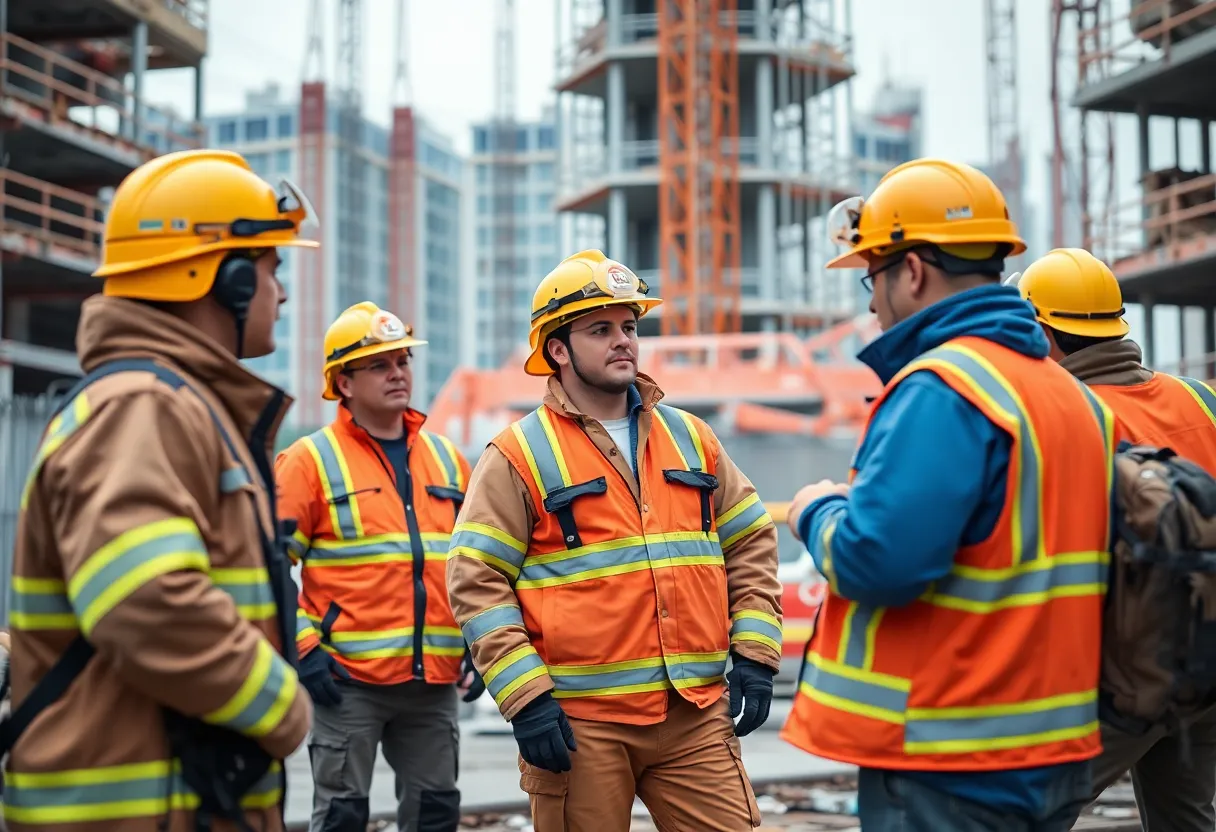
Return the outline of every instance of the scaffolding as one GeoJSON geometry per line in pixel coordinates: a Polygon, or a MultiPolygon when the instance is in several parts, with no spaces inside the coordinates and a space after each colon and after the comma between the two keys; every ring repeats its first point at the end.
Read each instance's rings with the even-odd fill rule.
{"type": "MultiPolygon", "coordinates": [[[[994,181],[1005,197],[1011,219],[1026,233],[1026,218],[1023,212],[1024,195],[1023,180],[1024,174],[1018,102],[1018,64],[1016,0],[988,0],[985,17],[987,52],[988,158],[994,181]]],[[[1012,258],[1008,268],[1018,269],[1018,258],[1012,258]]]]}

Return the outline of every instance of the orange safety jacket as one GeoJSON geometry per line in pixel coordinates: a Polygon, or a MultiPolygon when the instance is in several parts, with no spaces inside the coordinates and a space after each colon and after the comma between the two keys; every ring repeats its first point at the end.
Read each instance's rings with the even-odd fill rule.
{"type": "Polygon", "coordinates": [[[1091,385],[1091,389],[1114,411],[1121,434],[1130,441],[1174,450],[1178,455],[1192,461],[1208,472],[1216,474],[1216,394],[1207,384],[1194,379],[1157,372],[1146,382],[1130,385],[1105,384],[1091,385]]]}
{"type": "MultiPolygon", "coordinates": [[[[495,542],[493,529],[460,528],[477,550],[496,552],[499,566],[515,577],[514,587],[531,643],[504,657],[483,676],[490,692],[498,702],[547,669],[567,715],[578,718],[646,725],[664,719],[670,689],[703,709],[721,697],[732,628],[725,565],[718,533],[731,534],[767,516],[758,498],[726,518],[714,517],[712,493],[717,486],[715,459],[705,451],[715,443],[706,425],[673,407],[655,405],[654,422],[637,467],[641,505],[625,481],[576,422],[542,405],[492,441],[528,485],[537,519],[525,552],[495,542]]],[[[740,616],[740,631],[758,623],[740,616]]]]}
{"type": "Polygon", "coordinates": [[[318,646],[335,656],[356,681],[386,685],[418,679],[437,684],[456,683],[465,645],[448,600],[445,575],[448,546],[469,473],[468,463],[448,438],[421,430],[425,417],[413,409],[405,414],[409,466],[403,489],[379,443],[357,424],[344,405],[332,424],[294,443],[275,461],[281,515],[299,523],[289,546],[293,559],[302,564],[297,642],[301,656],[318,646]]]}
{"type": "Polygon", "coordinates": [[[981,338],[963,337],[929,351],[902,368],[874,403],[871,418],[892,390],[913,372],[933,372],[1010,435],[1012,442],[1005,505],[988,540],[959,549],[952,571],[911,604],[896,608],[872,607],[839,596],[830,564],[832,524],[823,531],[823,560],[830,587],[808,647],[792,712],[781,737],[810,753],[862,766],[885,769],[957,771],[1002,770],[1042,766],[1092,758],[1100,753],[1098,706],[1102,611],[1107,581],[1115,427],[1113,414],[1098,398],[1053,362],[1028,357],[981,338]]]}

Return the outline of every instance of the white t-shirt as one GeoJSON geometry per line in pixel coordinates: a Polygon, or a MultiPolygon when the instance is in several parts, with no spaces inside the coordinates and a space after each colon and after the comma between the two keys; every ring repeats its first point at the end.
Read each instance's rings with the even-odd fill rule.
{"type": "Polygon", "coordinates": [[[632,447],[630,441],[630,417],[613,420],[601,420],[600,423],[614,441],[627,462],[630,468],[635,474],[632,447]]]}

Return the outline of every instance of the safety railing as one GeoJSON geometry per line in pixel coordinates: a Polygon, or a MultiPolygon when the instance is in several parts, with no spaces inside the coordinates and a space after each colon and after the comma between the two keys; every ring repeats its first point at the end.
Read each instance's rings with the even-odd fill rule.
{"type": "Polygon", "coordinates": [[[100,259],[104,225],[104,205],[97,199],[23,175],[9,169],[0,169],[0,215],[6,233],[18,233],[30,236],[46,244],[92,260],[100,259]]]}
{"type": "Polygon", "coordinates": [[[1186,261],[1201,253],[1216,249],[1216,174],[1199,174],[1170,169],[1150,172],[1143,182],[1143,195],[1111,207],[1107,215],[1092,218],[1096,229],[1090,242],[1095,253],[1109,262],[1130,265],[1127,261],[1151,252],[1152,263],[1157,267],[1186,261]]]}
{"type": "Polygon", "coordinates": [[[1216,0],[1106,0],[1092,5],[1091,12],[1086,15],[1086,24],[1077,33],[1079,77],[1082,86],[1118,75],[1137,65],[1151,60],[1168,59],[1171,48],[1184,41],[1216,26],[1216,0]]]}
{"type": "Polygon", "coordinates": [[[52,50],[5,32],[0,38],[0,68],[3,72],[5,94],[21,100],[45,112],[53,120],[64,120],[111,138],[121,138],[151,154],[202,146],[206,129],[200,124],[179,117],[169,111],[144,103],[139,135],[135,136],[135,104],[133,96],[120,81],[52,50]]]}
{"type": "Polygon", "coordinates": [[[208,0],[161,0],[166,8],[184,19],[192,26],[198,29],[206,30],[208,21],[208,0]]]}

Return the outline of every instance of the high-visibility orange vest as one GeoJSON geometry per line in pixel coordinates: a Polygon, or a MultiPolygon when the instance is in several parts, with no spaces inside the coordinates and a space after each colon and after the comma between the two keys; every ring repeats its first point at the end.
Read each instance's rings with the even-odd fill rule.
{"type": "Polygon", "coordinates": [[[1216,393],[1206,384],[1197,380],[1158,372],[1147,382],[1131,385],[1092,385],[1091,389],[1114,411],[1121,434],[1133,442],[1171,449],[1180,456],[1192,461],[1209,473],[1216,474],[1216,393]]]}
{"type": "MultiPolygon", "coordinates": [[[[1113,413],[1055,362],[1027,357],[989,341],[968,336],[950,341],[910,362],[886,387],[871,412],[913,371],[932,371],[1012,437],[1005,505],[988,540],[959,550],[951,573],[905,607],[881,608],[846,600],[831,585],[809,645],[794,706],[781,737],[810,753],[866,767],[911,770],[998,770],[1034,767],[1092,758],[1100,752],[1098,705],[1102,611],[1107,579],[1111,483],[1115,436],[1113,413]]],[[[830,529],[823,559],[830,560],[830,529]]]]}
{"type": "MultiPolygon", "coordinates": [[[[291,542],[292,553],[302,564],[297,640],[302,654],[317,644],[336,658],[356,680],[374,684],[393,684],[420,678],[437,685],[457,682],[465,644],[453,615],[446,589],[446,564],[449,541],[465,487],[462,459],[448,438],[421,430],[422,416],[412,410],[406,415],[410,503],[403,504],[391,464],[376,440],[354,422],[348,408],[340,407],[335,422],[299,441],[285,453],[307,453],[314,461],[325,509],[309,540],[298,532],[291,542]]],[[[317,484],[281,482],[279,488],[313,487],[317,484]]]]}
{"type": "Polygon", "coordinates": [[[759,500],[720,523],[713,510],[716,441],[705,424],[674,408],[656,404],[646,446],[638,460],[641,506],[627,483],[575,421],[542,405],[492,441],[528,485],[537,519],[525,552],[494,539],[494,529],[460,526],[459,534],[478,534],[478,549],[497,553],[498,565],[511,575],[531,645],[512,652],[483,675],[488,688],[499,704],[521,685],[547,671],[555,684],[554,695],[571,718],[651,725],[665,719],[670,689],[703,709],[722,696],[731,626],[724,559],[718,536],[755,520],[747,510],[764,511],[759,500]]]}

